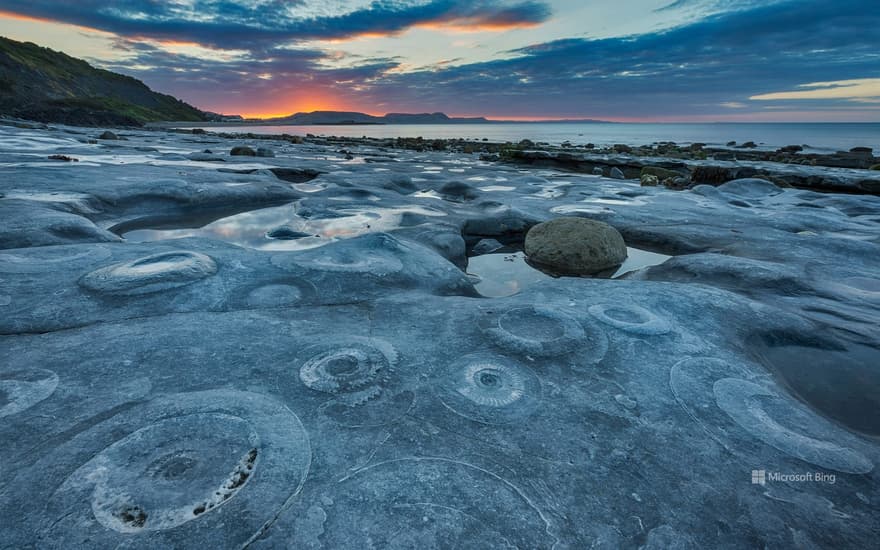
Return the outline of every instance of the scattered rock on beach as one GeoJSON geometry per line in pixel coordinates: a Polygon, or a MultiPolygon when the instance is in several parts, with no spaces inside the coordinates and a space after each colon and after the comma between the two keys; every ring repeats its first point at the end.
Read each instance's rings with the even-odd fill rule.
{"type": "Polygon", "coordinates": [[[626,179],[623,171],[616,167],[613,167],[610,172],[610,177],[614,179],[626,179]]]}
{"type": "Polygon", "coordinates": [[[444,199],[455,202],[460,202],[473,200],[479,197],[479,192],[470,185],[460,182],[450,182],[443,185],[438,191],[444,199]]]}
{"type": "Polygon", "coordinates": [[[119,137],[113,132],[108,130],[104,132],[100,135],[98,139],[107,140],[119,140],[119,137]]]}
{"type": "Polygon", "coordinates": [[[730,171],[727,167],[711,166],[697,166],[692,173],[692,180],[699,184],[705,184],[718,185],[736,178],[731,176],[730,171]]]}
{"type": "Polygon", "coordinates": [[[257,157],[261,157],[268,158],[275,157],[274,151],[270,149],[266,148],[258,148],[256,151],[256,155],[257,157]]]}
{"type": "Polygon", "coordinates": [[[622,236],[616,229],[603,222],[582,218],[565,217],[552,220],[536,225],[529,230],[525,240],[525,253],[531,261],[566,274],[583,275],[594,274],[620,265],[627,258],[627,248],[622,236]]]}
{"type": "Polygon", "coordinates": [[[505,246],[496,239],[481,239],[472,249],[474,255],[479,255],[488,254],[497,251],[505,246]]]}
{"type": "Polygon", "coordinates": [[[208,162],[225,162],[225,158],[219,155],[213,153],[209,151],[203,152],[196,152],[192,153],[187,156],[188,159],[193,161],[208,162]]]}
{"type": "Polygon", "coordinates": [[[719,161],[736,161],[736,154],[732,152],[727,152],[717,151],[712,154],[712,159],[719,161]]]}
{"type": "Polygon", "coordinates": [[[657,166],[646,166],[642,168],[640,175],[651,175],[656,177],[660,182],[682,176],[682,173],[657,166]]]}
{"type": "Polygon", "coordinates": [[[257,152],[251,148],[247,146],[236,146],[231,149],[230,155],[235,156],[257,156],[257,152]]]}
{"type": "Polygon", "coordinates": [[[477,204],[477,213],[465,220],[461,233],[466,237],[519,237],[525,234],[533,226],[539,221],[524,211],[499,203],[491,201],[487,201],[477,204]]]}

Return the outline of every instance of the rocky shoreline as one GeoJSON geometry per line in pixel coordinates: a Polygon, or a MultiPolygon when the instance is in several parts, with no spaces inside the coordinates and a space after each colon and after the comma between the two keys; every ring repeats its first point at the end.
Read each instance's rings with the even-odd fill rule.
{"type": "MultiPolygon", "coordinates": [[[[484,161],[514,163],[604,176],[619,179],[638,179],[645,185],[661,185],[674,190],[687,189],[700,184],[718,185],[741,178],[762,178],[780,186],[828,192],[863,194],[880,194],[880,159],[870,147],[855,147],[850,150],[833,153],[818,153],[806,151],[805,146],[791,145],[772,150],[758,149],[754,142],[729,142],[725,148],[708,147],[700,143],[681,145],[666,141],[640,146],[617,144],[606,147],[598,147],[592,144],[576,145],[566,142],[559,146],[527,140],[518,143],[457,139],[323,137],[310,134],[305,135],[215,132],[201,128],[172,129],[156,126],[158,130],[184,134],[209,135],[228,140],[283,141],[337,147],[341,154],[349,154],[346,148],[362,146],[386,150],[432,151],[477,155],[484,161]]],[[[45,124],[6,119],[0,122],[27,128],[49,128],[45,124]]]]}
{"type": "MultiPolygon", "coordinates": [[[[539,144],[526,140],[519,143],[494,143],[482,140],[402,138],[397,139],[301,136],[222,132],[215,134],[224,139],[287,140],[293,143],[305,142],[336,147],[344,154],[347,147],[360,146],[376,147],[385,150],[437,151],[479,155],[482,161],[508,162],[604,176],[619,179],[640,179],[644,185],[662,185],[671,189],[685,189],[701,184],[718,185],[737,179],[759,177],[780,186],[841,193],[880,194],[880,157],[873,155],[873,149],[864,146],[829,154],[804,152],[803,146],[787,146],[773,151],[757,150],[754,141],[739,145],[732,141],[727,148],[710,148],[698,143],[680,147],[671,141],[637,147],[621,144],[601,148],[588,144],[584,146],[539,144]],[[644,179],[645,175],[658,177],[656,182],[650,178],[644,179]]],[[[186,134],[193,130],[178,130],[186,134]]]]}
{"type": "Polygon", "coordinates": [[[608,548],[870,547],[877,537],[876,511],[880,495],[880,374],[880,203],[872,171],[756,160],[701,160],[667,147],[661,156],[503,144],[214,134],[206,132],[45,126],[15,122],[0,128],[0,436],[5,475],[0,478],[0,547],[65,549],[137,547],[299,548],[440,547],[608,548]],[[655,259],[614,277],[518,277],[511,250],[588,272],[651,251],[655,259]],[[573,248],[569,236],[600,227],[603,246],[573,248]],[[713,167],[753,171],[706,180],[696,175],[713,167]],[[778,481],[774,474],[801,475],[816,472],[815,482],[778,481]],[[506,292],[483,293],[482,280],[506,292]],[[479,272],[477,258],[497,267],[479,272]]]}

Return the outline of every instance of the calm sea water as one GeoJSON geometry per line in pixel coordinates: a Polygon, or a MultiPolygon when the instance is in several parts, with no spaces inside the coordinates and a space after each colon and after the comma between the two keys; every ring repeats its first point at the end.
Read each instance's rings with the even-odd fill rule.
{"type": "Polygon", "coordinates": [[[805,145],[812,149],[823,151],[848,150],[853,147],[865,146],[880,150],[880,123],[690,123],[686,124],[610,123],[505,123],[501,124],[338,126],[243,126],[211,127],[211,131],[219,131],[303,135],[392,138],[397,137],[422,137],[426,139],[454,138],[485,139],[496,142],[529,140],[557,144],[568,141],[576,145],[591,143],[602,145],[621,143],[632,145],[642,145],[660,141],[672,141],[683,144],[701,142],[713,146],[722,146],[731,140],[740,143],[752,140],[765,148],[776,148],[787,145],[805,145]]]}

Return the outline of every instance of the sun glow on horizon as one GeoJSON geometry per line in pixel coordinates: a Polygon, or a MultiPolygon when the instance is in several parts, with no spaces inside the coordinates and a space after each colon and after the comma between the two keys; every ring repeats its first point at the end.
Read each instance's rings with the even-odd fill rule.
{"type": "Polygon", "coordinates": [[[352,106],[344,101],[319,92],[312,92],[306,95],[289,97],[270,102],[266,105],[256,106],[251,110],[247,109],[238,111],[229,114],[238,114],[246,118],[259,119],[266,119],[286,117],[296,113],[310,113],[316,111],[350,111],[365,112],[352,106]]]}

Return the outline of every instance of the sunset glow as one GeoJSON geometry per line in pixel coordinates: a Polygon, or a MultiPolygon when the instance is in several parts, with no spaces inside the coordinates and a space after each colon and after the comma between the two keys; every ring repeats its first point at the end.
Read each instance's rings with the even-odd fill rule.
{"type": "Polygon", "coordinates": [[[205,110],[258,118],[321,110],[348,110],[380,115],[389,112],[444,112],[450,115],[526,121],[594,118],[613,121],[655,121],[880,120],[880,96],[876,52],[880,51],[875,10],[864,1],[847,0],[833,5],[817,0],[731,3],[708,0],[623,0],[613,3],[586,3],[569,0],[510,0],[467,2],[457,0],[393,1],[385,3],[307,2],[272,9],[260,2],[241,2],[236,10],[203,7],[195,12],[192,3],[129,2],[122,8],[114,3],[95,0],[92,10],[81,9],[68,2],[13,0],[0,9],[0,34],[18,40],[32,41],[83,58],[100,67],[130,75],[205,110]]]}

